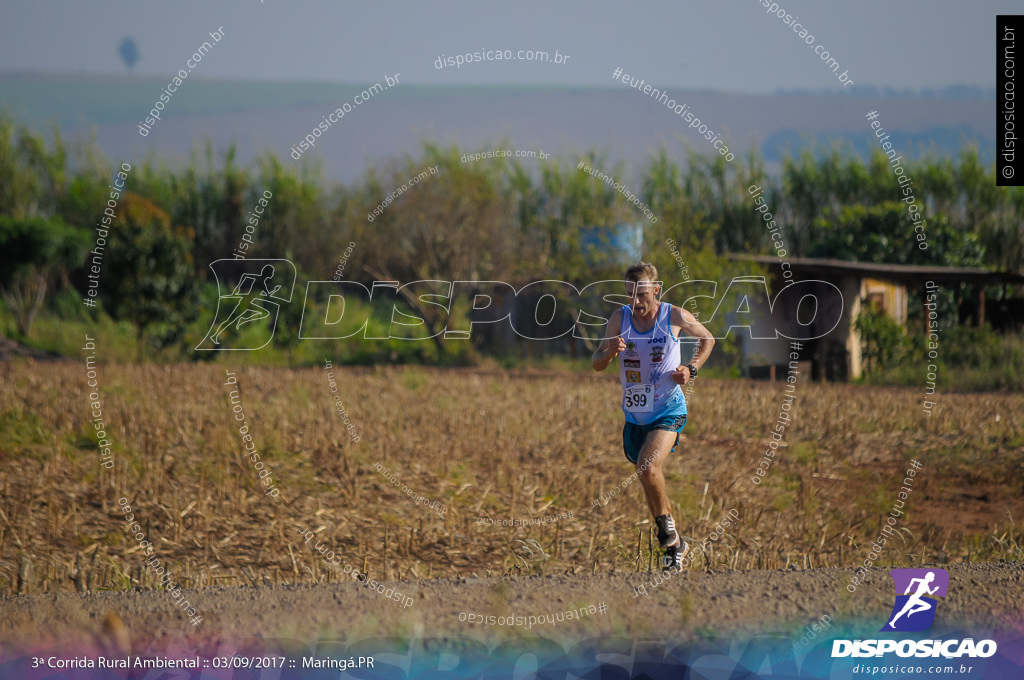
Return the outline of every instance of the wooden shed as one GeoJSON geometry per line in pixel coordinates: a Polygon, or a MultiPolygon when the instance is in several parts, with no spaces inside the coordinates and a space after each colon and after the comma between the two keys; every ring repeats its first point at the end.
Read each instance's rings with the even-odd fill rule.
{"type": "MultiPolygon", "coordinates": [[[[777,257],[741,255],[730,255],[734,261],[745,261],[767,266],[770,273],[768,284],[773,299],[789,280],[826,282],[838,287],[845,305],[839,324],[825,336],[806,344],[806,356],[811,360],[813,379],[839,381],[859,378],[864,370],[861,339],[854,324],[867,303],[873,305],[906,327],[911,299],[922,301],[926,286],[957,290],[958,322],[980,325],[987,321],[985,291],[987,287],[1024,284],[1024,275],[995,272],[980,268],[919,266],[852,262],[828,259],[790,258],[786,260],[792,272],[791,279],[784,278],[782,264],[777,257]]],[[[743,343],[745,362],[752,377],[766,377],[775,373],[774,368],[788,364],[788,345],[783,341],[752,340],[748,336],[743,343]]],[[[997,327],[1005,327],[1024,320],[1019,314],[1023,300],[1000,300],[992,320],[997,327]]],[[[775,318],[796,318],[796,309],[784,311],[775,318]]]]}

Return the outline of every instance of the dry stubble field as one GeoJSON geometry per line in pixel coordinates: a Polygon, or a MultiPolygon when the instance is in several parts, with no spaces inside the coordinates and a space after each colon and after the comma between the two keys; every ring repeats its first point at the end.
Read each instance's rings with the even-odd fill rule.
{"type": "MultiPolygon", "coordinates": [[[[154,579],[135,542],[124,533],[117,497],[124,496],[181,586],[195,589],[352,581],[303,542],[299,531],[312,528],[346,562],[382,581],[402,580],[424,599],[438,579],[647,574],[651,527],[637,482],[598,508],[591,505],[633,472],[622,455],[618,384],[612,375],[537,374],[485,371],[333,368],[343,402],[360,441],[354,444],[334,408],[326,369],[235,368],[246,421],[282,495],[268,498],[243,452],[221,365],[100,365],[99,388],[104,421],[114,442],[114,469],[104,470],[93,437],[84,362],[0,363],[0,595],[153,588],[154,579]],[[379,462],[412,491],[448,507],[443,516],[410,499],[375,469],[379,462]],[[518,527],[481,524],[481,518],[531,520],[570,511],[574,518],[518,527]]],[[[741,519],[691,571],[846,568],[863,560],[900,487],[910,458],[923,463],[898,527],[902,538],[883,552],[875,567],[1021,560],[1020,520],[1024,512],[1024,395],[942,395],[930,420],[920,410],[921,390],[798,383],[797,403],[781,454],[759,487],[750,482],[782,402],[782,383],[698,380],[681,446],[666,462],[669,490],[683,534],[703,539],[725,513],[735,507],[741,519]]]]}

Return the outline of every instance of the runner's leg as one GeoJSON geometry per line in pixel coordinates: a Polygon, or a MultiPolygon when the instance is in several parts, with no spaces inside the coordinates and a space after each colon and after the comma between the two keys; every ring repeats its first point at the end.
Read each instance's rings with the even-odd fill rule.
{"type": "Polygon", "coordinates": [[[641,449],[636,468],[639,479],[644,489],[649,509],[653,517],[664,515],[671,515],[670,505],[666,491],[662,466],[676,441],[677,433],[665,430],[652,430],[648,434],[641,449]]]}

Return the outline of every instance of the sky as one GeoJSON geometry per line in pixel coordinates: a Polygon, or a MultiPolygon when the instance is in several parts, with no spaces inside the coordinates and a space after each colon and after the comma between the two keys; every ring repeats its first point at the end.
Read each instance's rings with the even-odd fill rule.
{"type": "Polygon", "coordinates": [[[402,84],[437,85],[550,85],[588,87],[612,87],[611,71],[618,66],[656,86],[760,94],[796,89],[842,89],[842,85],[813,49],[827,50],[856,85],[912,89],[968,85],[988,89],[995,87],[995,15],[1013,13],[1023,7],[1020,1],[878,0],[782,0],[776,3],[815,37],[811,46],[758,0],[658,1],[648,2],[566,1],[361,3],[320,0],[185,0],[157,3],[122,0],[71,1],[67,0],[0,0],[0,71],[97,74],[126,74],[117,46],[130,35],[141,53],[135,74],[171,77],[212,33],[223,27],[224,38],[196,68],[202,78],[353,83],[372,83],[399,72],[402,84]],[[437,58],[488,50],[536,50],[570,57],[561,64],[524,61],[489,61],[436,69],[437,58]]]}

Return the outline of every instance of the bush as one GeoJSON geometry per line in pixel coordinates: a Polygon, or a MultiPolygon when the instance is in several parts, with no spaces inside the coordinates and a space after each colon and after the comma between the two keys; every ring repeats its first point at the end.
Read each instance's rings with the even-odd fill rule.
{"type": "Polygon", "coordinates": [[[882,311],[864,302],[861,313],[855,322],[854,327],[861,335],[864,373],[873,373],[900,362],[907,357],[911,350],[911,343],[903,326],[882,311]]]}

